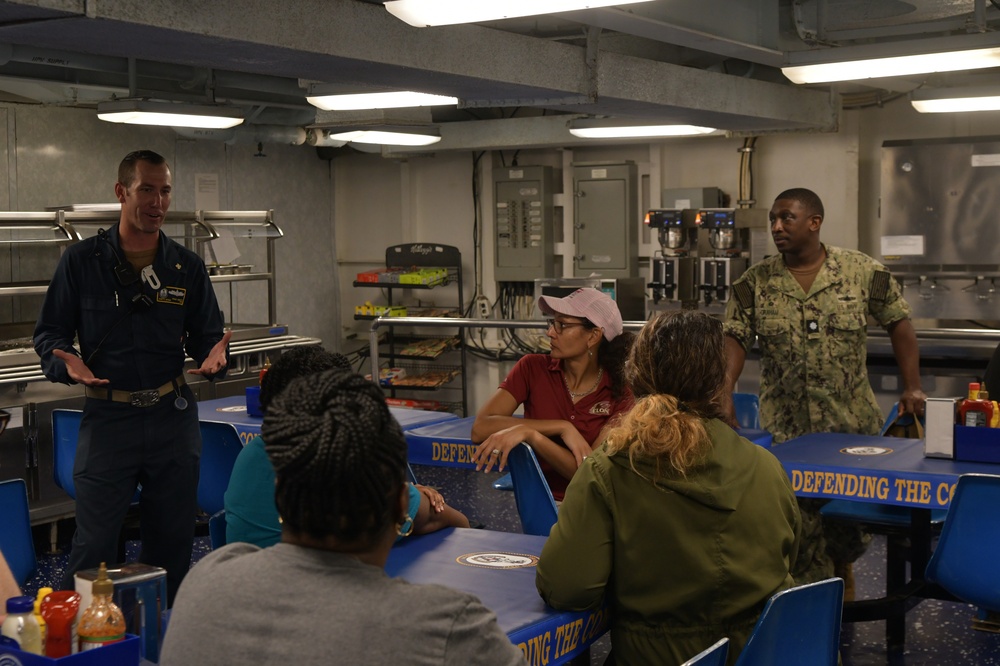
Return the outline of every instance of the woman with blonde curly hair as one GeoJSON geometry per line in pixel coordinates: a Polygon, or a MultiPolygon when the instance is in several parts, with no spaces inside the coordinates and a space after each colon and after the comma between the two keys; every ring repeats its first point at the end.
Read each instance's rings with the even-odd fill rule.
{"type": "Polygon", "coordinates": [[[726,364],[722,323],[697,311],[674,311],[658,315],[641,330],[628,358],[625,374],[637,403],[609,432],[603,446],[590,455],[570,482],[557,520],[538,563],[536,585],[545,601],[556,608],[574,610],[594,608],[606,598],[611,610],[612,659],[621,664],[680,664],[723,637],[730,637],[729,665],[735,662],[769,596],[794,584],[789,572],[797,551],[800,520],[792,487],[780,463],[766,450],[741,437],[723,421],[726,364]]]}

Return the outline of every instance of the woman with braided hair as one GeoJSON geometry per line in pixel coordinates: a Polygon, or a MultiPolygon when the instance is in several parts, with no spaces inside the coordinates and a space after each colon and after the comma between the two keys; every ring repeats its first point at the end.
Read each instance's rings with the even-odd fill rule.
{"type": "MultiPolygon", "coordinates": [[[[251,440],[242,450],[236,460],[225,495],[227,542],[243,541],[264,547],[276,544],[281,538],[281,527],[274,499],[275,473],[266,453],[263,437],[258,436],[251,440]]],[[[272,365],[261,383],[260,400],[261,409],[266,413],[271,403],[293,380],[335,368],[351,371],[350,362],[342,354],[330,352],[319,346],[300,346],[288,350],[272,365]]],[[[425,534],[450,526],[469,527],[469,521],[462,513],[447,505],[439,492],[427,486],[409,485],[408,524],[413,528],[406,533],[425,534]]]]}
{"type": "Polygon", "coordinates": [[[789,570],[797,554],[800,519],[792,487],[780,463],[771,453],[741,437],[723,421],[726,363],[722,322],[698,311],[670,311],[657,316],[642,328],[626,363],[625,374],[636,400],[634,408],[609,432],[604,445],[586,460],[570,483],[556,523],[542,551],[535,580],[542,598],[555,608],[577,610],[596,607],[606,598],[612,610],[611,648],[617,663],[667,666],[679,664],[726,636],[730,639],[729,665],[735,662],[769,596],[794,584],[789,570]]]}
{"type": "Polygon", "coordinates": [[[495,615],[469,594],[434,585],[416,585],[388,577],[383,569],[395,538],[405,530],[408,496],[405,478],[407,446],[400,427],[389,411],[380,388],[348,370],[335,369],[294,381],[271,404],[263,421],[265,448],[276,470],[276,504],[282,519],[282,542],[264,550],[246,543],[232,543],[209,554],[189,573],[174,605],[161,656],[163,666],[203,663],[219,666],[267,663],[304,665],[421,663],[430,664],[524,664],[523,656],[497,625],[495,615]]]}

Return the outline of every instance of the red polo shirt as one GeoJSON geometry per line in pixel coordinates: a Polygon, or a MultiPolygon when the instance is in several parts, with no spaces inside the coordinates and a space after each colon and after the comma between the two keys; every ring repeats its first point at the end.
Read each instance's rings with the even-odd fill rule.
{"type": "MultiPolygon", "coordinates": [[[[592,444],[611,417],[629,410],[633,403],[631,394],[625,388],[625,394],[617,401],[612,398],[610,377],[604,373],[597,389],[574,404],[565,383],[561,360],[552,358],[545,354],[529,354],[519,360],[500,386],[511,394],[519,404],[524,404],[524,418],[529,419],[556,419],[571,422],[584,438],[592,444]]],[[[547,479],[554,498],[561,501],[568,483],[548,462],[539,456],[539,463],[547,479]]],[[[558,445],[563,445],[561,438],[551,437],[558,445]]]]}

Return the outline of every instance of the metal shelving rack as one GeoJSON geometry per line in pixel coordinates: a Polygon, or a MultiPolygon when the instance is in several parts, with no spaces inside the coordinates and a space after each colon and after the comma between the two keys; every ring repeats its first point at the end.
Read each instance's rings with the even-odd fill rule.
{"type": "MultiPolygon", "coordinates": [[[[449,272],[443,282],[432,284],[412,284],[354,281],[353,286],[361,288],[376,288],[385,290],[388,307],[393,305],[394,291],[405,289],[425,290],[446,288],[451,285],[457,286],[457,301],[454,308],[445,308],[457,318],[463,315],[464,300],[462,276],[461,255],[456,247],[433,243],[409,243],[386,248],[386,268],[445,268],[449,272]]],[[[399,348],[403,334],[396,333],[394,328],[390,328],[385,343],[387,347],[387,367],[401,367],[429,378],[426,385],[415,385],[411,384],[385,387],[393,398],[398,392],[450,390],[453,379],[460,378],[460,386],[455,388],[461,392],[460,410],[463,416],[468,414],[468,406],[466,373],[467,361],[463,330],[456,325],[457,344],[453,352],[460,354],[460,362],[457,366],[429,359],[413,364],[413,358],[403,355],[399,348]]],[[[354,319],[375,320],[385,319],[373,316],[356,315],[354,319]]],[[[372,364],[372,377],[377,377],[380,365],[377,361],[372,364]]]]}

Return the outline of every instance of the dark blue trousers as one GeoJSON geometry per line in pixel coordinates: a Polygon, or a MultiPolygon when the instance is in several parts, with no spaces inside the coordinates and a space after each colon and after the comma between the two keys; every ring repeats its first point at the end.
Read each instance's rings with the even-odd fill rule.
{"type": "Polygon", "coordinates": [[[197,406],[191,390],[186,385],[181,390],[188,403],[185,410],[176,409],[173,394],[169,394],[153,407],[134,407],[126,403],[87,398],[80,429],[74,471],[76,494],[76,528],[67,570],[62,583],[63,589],[74,589],[74,573],[82,569],[96,568],[103,560],[110,566],[117,561],[118,538],[137,485],[141,485],[140,508],[141,562],[166,569],[170,605],[190,565],[195,525],[201,444],[197,406]]]}

